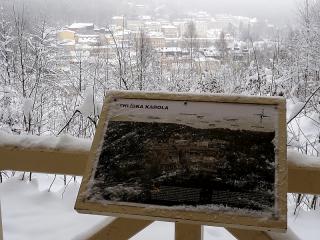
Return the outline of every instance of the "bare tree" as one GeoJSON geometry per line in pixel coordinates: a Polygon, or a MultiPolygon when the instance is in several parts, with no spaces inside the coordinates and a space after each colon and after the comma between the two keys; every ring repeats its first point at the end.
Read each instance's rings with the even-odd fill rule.
{"type": "Polygon", "coordinates": [[[152,55],[152,48],[149,40],[144,30],[145,29],[140,29],[138,36],[136,39],[136,43],[135,46],[136,50],[137,70],[139,90],[143,90],[145,80],[147,72],[151,62],[150,62],[152,55]]]}
{"type": "Polygon", "coordinates": [[[224,61],[225,61],[227,56],[228,56],[228,44],[226,39],[225,34],[222,30],[219,37],[219,39],[215,42],[215,46],[218,51],[220,55],[221,60],[224,61]]]}
{"type": "Polygon", "coordinates": [[[189,52],[190,60],[190,69],[192,72],[193,66],[194,56],[195,52],[198,48],[197,33],[196,26],[194,22],[195,21],[191,21],[187,23],[187,27],[185,32],[184,35],[185,42],[189,52]]]}

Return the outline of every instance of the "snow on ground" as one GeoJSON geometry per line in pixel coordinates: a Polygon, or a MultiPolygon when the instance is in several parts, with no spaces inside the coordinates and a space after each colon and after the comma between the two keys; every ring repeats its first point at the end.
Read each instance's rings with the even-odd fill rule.
{"type": "MultiPolygon", "coordinates": [[[[48,189],[53,179],[53,175],[41,174],[34,174],[31,182],[27,180],[21,181],[21,176],[13,177],[0,184],[0,199],[1,203],[4,233],[4,240],[15,240],[25,239],[42,240],[52,240],[56,239],[75,240],[85,239],[89,232],[93,232],[107,223],[109,218],[100,216],[79,214],[73,209],[79,186],[79,178],[75,184],[72,179],[64,192],[63,176],[58,176],[49,193],[48,189]]],[[[166,222],[155,222],[147,228],[136,235],[130,240],[174,240],[174,224],[166,222]]],[[[205,239],[230,240],[235,240],[228,232],[221,228],[206,227],[204,233],[205,239]]],[[[70,177],[66,180],[69,182],[70,177]]]]}
{"type": "MultiPolygon", "coordinates": [[[[41,174],[34,174],[31,182],[27,180],[21,181],[21,175],[16,174],[16,176],[6,180],[0,186],[0,201],[1,201],[4,235],[4,240],[22,240],[20,239],[49,240],[59,239],[66,240],[80,240],[85,239],[89,232],[93,232],[107,224],[112,218],[100,216],[79,214],[73,209],[79,186],[80,178],[75,183],[70,176],[67,180],[69,183],[66,189],[63,185],[63,176],[57,176],[56,180],[52,186],[50,192],[47,191],[53,179],[53,175],[41,174]]],[[[318,240],[320,235],[320,211],[307,211],[300,209],[298,217],[293,215],[293,202],[289,201],[289,226],[293,230],[291,234],[300,237],[295,239],[318,240]]],[[[174,240],[174,224],[166,222],[155,222],[147,228],[136,235],[130,240],[174,240]]],[[[222,228],[212,227],[205,227],[204,232],[204,239],[207,240],[235,240],[227,231],[222,228]]],[[[279,236],[278,234],[276,239],[289,239],[285,236],[279,236]]]]}
{"type": "Polygon", "coordinates": [[[288,215],[289,221],[289,225],[293,228],[295,233],[300,239],[311,240],[318,240],[320,237],[320,228],[319,230],[320,222],[320,214],[319,209],[315,211],[308,211],[301,209],[300,210],[298,214],[299,215],[293,215],[293,211],[290,211],[288,215]]]}
{"type": "MultiPolygon", "coordinates": [[[[0,185],[0,197],[2,212],[4,235],[4,239],[18,239],[44,239],[48,240],[65,239],[72,239],[78,233],[85,232],[96,226],[106,219],[100,216],[83,215],[77,214],[73,209],[74,202],[78,191],[79,184],[70,183],[62,198],[62,191],[48,192],[47,188],[43,190],[43,186],[39,186],[39,180],[33,179],[31,182],[18,180],[16,176],[0,185]]],[[[44,179],[49,184],[49,177],[47,181],[44,179]]]]}

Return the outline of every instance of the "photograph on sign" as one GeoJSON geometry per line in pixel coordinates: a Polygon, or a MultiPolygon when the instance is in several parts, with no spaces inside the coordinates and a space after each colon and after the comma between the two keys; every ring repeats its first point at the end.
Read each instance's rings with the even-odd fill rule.
{"type": "Polygon", "coordinates": [[[279,217],[276,181],[276,169],[278,158],[277,152],[279,115],[278,114],[278,105],[190,101],[157,99],[128,99],[119,97],[109,103],[108,118],[105,124],[104,130],[96,151],[92,173],[87,185],[86,191],[82,192],[82,198],[87,202],[98,202],[102,204],[116,204],[143,207],[147,206],[162,209],[193,211],[208,213],[220,212],[274,219],[279,217]]]}

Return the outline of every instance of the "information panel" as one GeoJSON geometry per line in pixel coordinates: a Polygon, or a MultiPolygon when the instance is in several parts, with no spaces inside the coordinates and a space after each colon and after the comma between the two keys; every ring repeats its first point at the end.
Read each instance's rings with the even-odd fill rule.
{"type": "Polygon", "coordinates": [[[285,101],[281,98],[265,98],[230,96],[124,92],[112,92],[107,96],[91,152],[90,163],[77,200],[76,209],[81,212],[150,219],[193,222],[214,225],[241,225],[247,227],[271,229],[286,229],[286,191],[285,114],[285,101]]]}

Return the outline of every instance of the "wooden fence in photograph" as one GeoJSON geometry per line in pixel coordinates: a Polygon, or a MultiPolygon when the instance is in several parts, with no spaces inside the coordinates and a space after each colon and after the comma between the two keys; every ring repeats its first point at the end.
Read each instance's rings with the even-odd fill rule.
{"type": "MultiPolygon", "coordinates": [[[[83,176],[85,169],[88,160],[89,152],[85,150],[77,151],[57,149],[27,148],[21,148],[18,146],[7,146],[5,147],[0,147],[0,170],[8,170],[45,173],[83,176]]],[[[290,153],[288,156],[288,192],[293,193],[299,193],[320,194],[320,167],[312,167],[305,165],[300,165],[294,161],[290,161],[290,153]]],[[[97,232],[87,238],[91,240],[127,240],[151,224],[153,221],[119,218],[114,218],[112,221],[97,232]]],[[[202,240],[203,226],[183,223],[175,223],[175,240],[202,240]]],[[[254,230],[248,230],[232,228],[227,228],[228,231],[239,240],[269,240],[274,239],[277,234],[254,230]]],[[[290,235],[285,235],[283,239],[293,240],[295,238],[290,235]]],[[[0,216],[0,240],[2,239],[1,214],[0,216]]]]}

